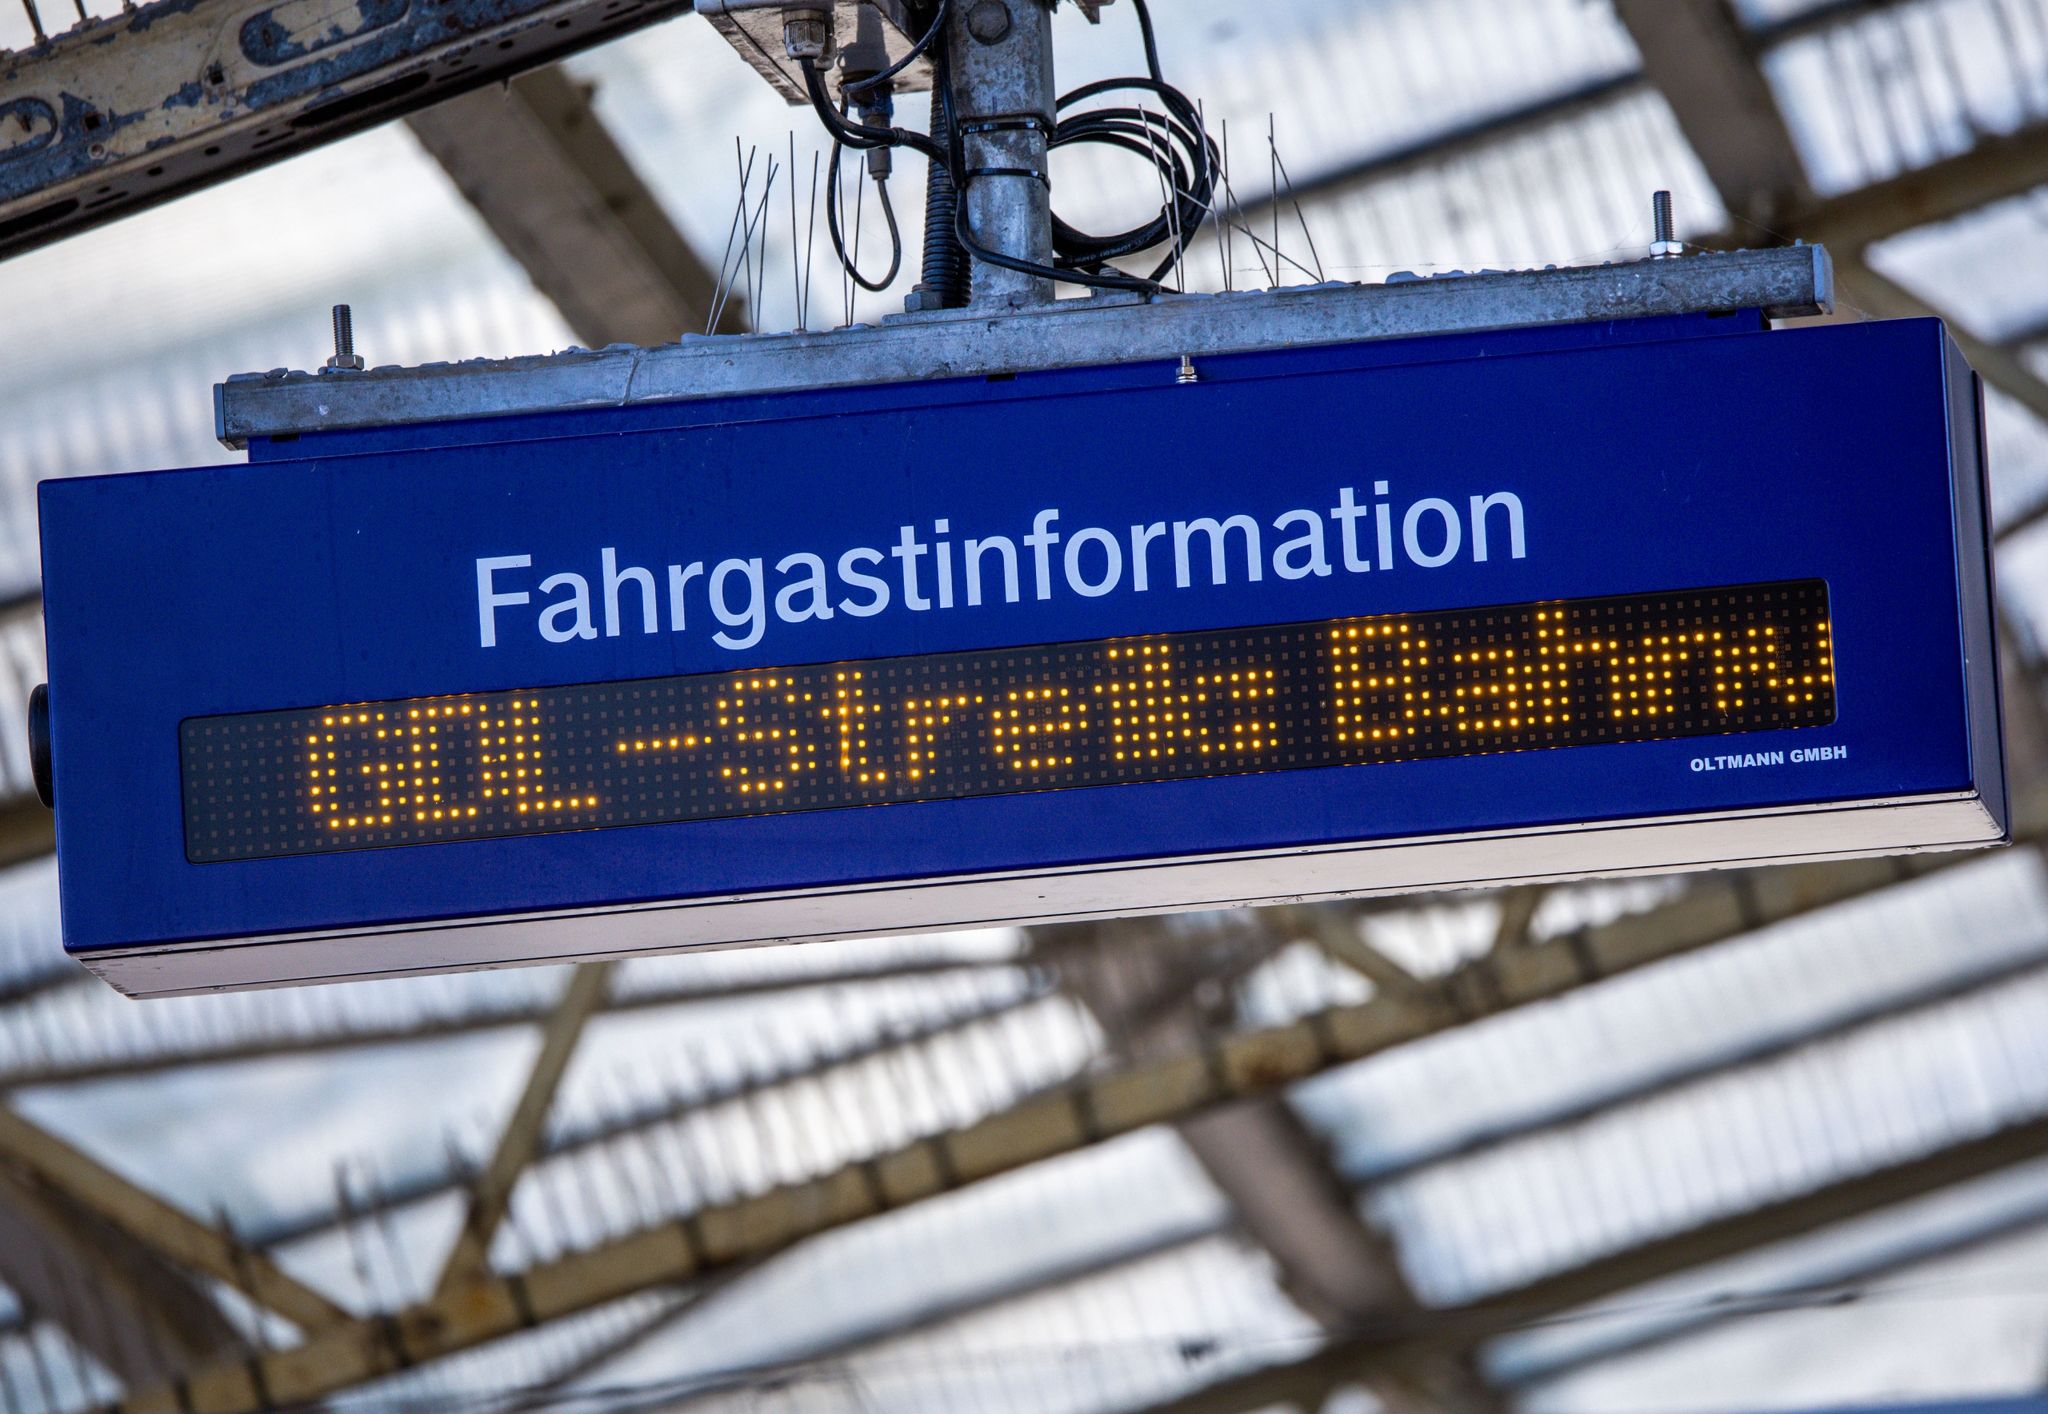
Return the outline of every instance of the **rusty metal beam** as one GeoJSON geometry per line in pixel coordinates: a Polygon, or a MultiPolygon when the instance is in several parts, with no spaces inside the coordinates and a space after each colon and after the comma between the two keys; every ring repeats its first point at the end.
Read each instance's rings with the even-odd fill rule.
{"type": "MultiPolygon", "coordinates": [[[[536,1158],[543,1160],[580,1154],[617,1139],[665,1125],[718,1106],[753,1101],[772,1090],[818,1078],[909,1046],[914,1046],[996,1018],[1043,999],[1045,992],[1035,991],[1022,998],[948,1012],[913,1027],[891,1030],[806,1059],[803,1063],[772,1070],[749,1070],[745,1075],[598,1121],[542,1134],[536,1158]]],[[[287,1218],[244,1235],[251,1244],[270,1251],[385,1212],[393,1212],[460,1189],[460,1179],[443,1168],[380,1184],[374,1194],[358,1195],[346,1209],[324,1209],[287,1218]]]]}
{"type": "Polygon", "coordinates": [[[0,1164],[0,1274],[23,1309],[62,1328],[70,1339],[123,1382],[132,1386],[158,1383],[207,1360],[231,1357],[243,1348],[241,1337],[212,1298],[189,1274],[62,1194],[0,1164]]]}
{"type": "MultiPolygon", "coordinates": [[[[1188,1117],[1177,1126],[1178,1135],[1235,1212],[1238,1227],[1273,1259],[1281,1289],[1298,1308],[1327,1331],[1353,1330],[1389,1314],[1410,1312],[1418,1306],[1389,1240],[1365,1223],[1324,1148],[1280,1095],[1188,1117]]],[[[1199,1052],[1212,1023],[1200,1006],[1204,993],[1219,993],[1295,939],[1324,932],[1350,940],[1364,957],[1381,959],[1402,981],[1374,983],[1383,995],[1415,990],[1418,980],[1363,943],[1352,909],[1333,907],[1263,910],[1254,930],[1235,918],[1214,942],[1153,918],[1082,931],[1068,938],[1068,951],[1051,953],[1066,987],[1093,1013],[1107,1036],[1126,1039],[1119,1052],[1124,1060],[1157,1060],[1199,1052]],[[1149,1016],[1151,1025],[1135,1029],[1133,1016],[1149,1016]]],[[[1402,1368],[1377,1372],[1373,1390],[1390,1414],[1476,1414],[1504,1407],[1468,1361],[1425,1354],[1402,1368]]]]}
{"type": "Polygon", "coordinates": [[[344,1324],[350,1319],[341,1306],[287,1274],[266,1256],[213,1229],[123,1177],[8,1108],[0,1107],[0,1160],[172,1263],[217,1279],[245,1292],[252,1300],[311,1332],[344,1324]]]}
{"type": "Polygon", "coordinates": [[[1732,214],[1756,227],[1772,230],[1788,211],[1811,205],[1813,191],[1774,94],[1757,61],[1758,47],[1741,23],[1730,0],[1615,0],[1615,11],[1636,42],[1646,76],[1665,94],[1680,128],[1732,214]]]}
{"type": "Polygon", "coordinates": [[[442,1296],[487,1271],[490,1244],[507,1211],[513,1189],[540,1150],[543,1125],[563,1077],[589,1020],[602,1007],[610,987],[616,964],[608,961],[580,965],[572,970],[561,997],[543,1029],[541,1045],[489,1162],[472,1186],[465,1217],[435,1285],[435,1295],[442,1296]]]}
{"type": "MultiPolygon", "coordinates": [[[[407,125],[585,345],[596,349],[617,343],[654,346],[707,330],[717,279],[688,244],[607,130],[586,87],[556,65],[524,75],[505,86],[474,90],[412,115],[407,125]]],[[[728,302],[717,332],[744,332],[747,317],[736,299],[728,302]]]]}
{"type": "Polygon", "coordinates": [[[2,258],[212,184],[690,10],[689,0],[448,0],[427,6],[368,0],[341,10],[280,0],[155,0],[106,18],[89,20],[25,50],[0,56],[0,254],[2,258]]]}
{"type": "Polygon", "coordinates": [[[1469,1306],[1424,1312],[1405,1328],[1390,1327],[1334,1345],[1302,1361],[1225,1380],[1187,1396],[1155,1406],[1146,1414],[1234,1414],[1281,1405],[1314,1411],[1333,1391],[1362,1382],[1379,1361],[1416,1348],[1460,1351],[1540,1321],[1644,1285],[1881,1210],[2048,1155],[2048,1116],[2010,1125],[1992,1134],[1693,1227],[1537,1280],[1469,1306]]]}
{"type": "Polygon", "coordinates": [[[1566,994],[1577,987],[1687,953],[1722,937],[1732,920],[1752,928],[1786,907],[1810,906],[1861,887],[1852,874],[1821,877],[1785,869],[1722,881],[1726,892],[1706,891],[1673,927],[1649,929],[1633,918],[1477,959],[1441,983],[1417,993],[1323,1011],[1287,1025],[1212,1039],[1197,1052],[1092,1074],[958,1130],[944,1131],[832,1172],[642,1230],[510,1276],[488,1276],[396,1314],[315,1334],[302,1346],[200,1371],[178,1385],[143,1392],[109,1407],[133,1414],[254,1414],[264,1406],[314,1400],[415,1363],[467,1350],[531,1325],[582,1311],[651,1287],[687,1283],[778,1253],[809,1237],[1161,1123],[1178,1124],[1224,1104],[1270,1096],[1303,1079],[1477,1019],[1566,994]]]}

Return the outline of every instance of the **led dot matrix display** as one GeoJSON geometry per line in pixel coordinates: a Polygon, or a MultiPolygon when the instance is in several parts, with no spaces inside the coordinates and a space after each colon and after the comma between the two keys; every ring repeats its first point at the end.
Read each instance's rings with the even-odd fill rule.
{"type": "Polygon", "coordinates": [[[209,862],[738,816],[1828,725],[1835,719],[1835,679],[1826,585],[1803,581],[1151,636],[191,719],[180,727],[187,858],[209,862]]]}

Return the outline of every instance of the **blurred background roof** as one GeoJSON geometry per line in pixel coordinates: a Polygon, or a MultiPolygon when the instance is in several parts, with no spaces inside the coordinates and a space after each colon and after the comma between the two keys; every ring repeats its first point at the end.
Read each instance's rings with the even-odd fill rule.
{"type": "MultiPolygon", "coordinates": [[[[0,718],[0,1411],[72,1410],[291,1344],[321,1325],[378,1348],[381,1376],[335,1395],[337,1409],[1135,1410],[1741,1410],[2040,1394],[2048,1378],[2048,824],[2035,650],[2048,583],[2048,0],[1161,0],[1164,68],[1229,138],[1236,227],[1197,246],[1184,278],[1204,290],[1639,258],[1651,237],[1650,191],[1673,191],[1682,236],[1701,248],[1826,241],[1840,270],[1841,319],[1940,313],[1986,377],[2021,843],[2011,852],[664,959],[131,1004],[61,956],[47,820],[32,804],[16,710],[0,718]],[[1410,1040],[1261,1103],[1090,1145],[813,1238],[711,1283],[647,1288],[458,1356],[405,1369],[403,1331],[377,1322],[473,1271],[559,1272],[594,1250],[613,1263],[739,1204],[847,1172],[912,1140],[1011,1118],[1030,1096],[1262,1028],[1362,1005],[1410,1040]],[[1629,961],[1535,1006],[1474,984],[1548,956],[1629,961]]],[[[711,328],[705,288],[730,284],[751,328],[832,327],[897,310],[916,270],[881,295],[850,289],[821,247],[822,142],[701,19],[683,14],[495,84],[0,261],[0,703],[41,679],[34,486],[44,478],[234,460],[214,438],[210,387],[227,374],[320,363],[331,303],[353,304],[358,346],[378,365],[509,355],[711,328]],[[603,257],[649,288],[650,312],[610,306],[526,224],[549,202],[576,204],[603,257]],[[771,213],[738,269],[737,211],[771,213]]],[[[64,61],[58,27],[80,17],[148,66],[150,37],[103,0],[59,16],[31,1],[1,14],[0,98],[64,61]]],[[[1060,211],[1084,229],[1126,225],[1158,204],[1144,165],[1083,151],[1055,159],[1060,211]]],[[[1127,2],[1092,27],[1067,5],[1056,21],[1062,89],[1141,66],[1127,2]]],[[[893,187],[906,231],[922,219],[922,165],[906,159],[893,187]]],[[[867,260],[884,260],[879,213],[852,189],[867,260]]],[[[255,1388],[220,1407],[286,1406],[255,1388]]]]}

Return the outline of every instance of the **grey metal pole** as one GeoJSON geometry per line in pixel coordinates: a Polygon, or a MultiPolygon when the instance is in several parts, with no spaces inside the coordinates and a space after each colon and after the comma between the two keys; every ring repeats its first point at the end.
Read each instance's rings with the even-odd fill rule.
{"type": "MultiPolygon", "coordinates": [[[[968,228],[978,243],[998,253],[1045,266],[1053,257],[1048,147],[1055,102],[1050,0],[968,0],[953,7],[946,38],[966,167],[972,174],[966,195],[968,228]]],[[[1049,303],[1055,296],[1050,279],[992,265],[977,257],[973,262],[973,308],[1012,308],[1049,303]]]]}

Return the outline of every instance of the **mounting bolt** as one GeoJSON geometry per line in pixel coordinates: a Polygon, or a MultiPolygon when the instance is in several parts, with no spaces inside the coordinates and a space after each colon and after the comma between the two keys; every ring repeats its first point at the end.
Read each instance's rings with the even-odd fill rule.
{"type": "Polygon", "coordinates": [[[1683,254],[1683,246],[1675,237],[1670,191],[1660,190],[1653,193],[1653,210],[1654,238],[1649,250],[1653,258],[1674,257],[1683,254]]]}
{"type": "Polygon", "coordinates": [[[967,28],[972,37],[983,44],[995,44],[1007,37],[1013,25],[1012,15],[1003,0],[979,0],[968,13],[967,28]]]}
{"type": "Polygon", "coordinates": [[[830,14],[819,11],[784,11],[784,39],[786,55],[793,61],[800,62],[807,60],[822,62],[830,55],[835,29],[830,14]]]}
{"type": "Polygon", "coordinates": [[[348,304],[340,304],[332,308],[334,343],[334,353],[326,362],[323,371],[361,371],[365,366],[363,358],[354,352],[351,309],[348,304]]]}
{"type": "Polygon", "coordinates": [[[1184,354],[1181,358],[1176,380],[1179,385],[1191,385],[1199,382],[1199,374],[1191,357],[1184,354]]]}

